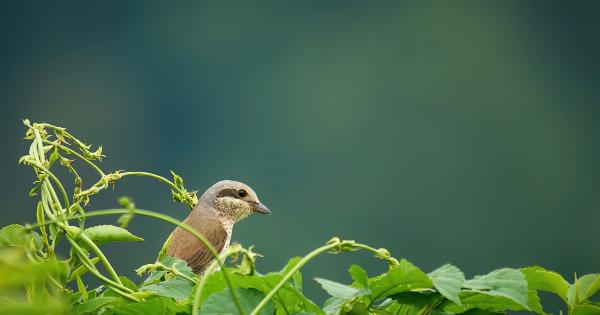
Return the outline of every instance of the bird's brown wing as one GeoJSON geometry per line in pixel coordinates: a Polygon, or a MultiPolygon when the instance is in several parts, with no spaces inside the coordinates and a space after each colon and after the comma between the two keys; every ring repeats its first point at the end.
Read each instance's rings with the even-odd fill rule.
{"type": "MultiPolygon", "coordinates": [[[[185,260],[195,273],[201,274],[208,266],[213,259],[212,253],[192,234],[178,227],[173,233],[169,242],[166,254],[172,257],[176,257],[185,260]]],[[[223,249],[227,238],[227,232],[218,220],[211,218],[201,218],[191,215],[184,222],[196,229],[200,233],[204,235],[206,239],[210,241],[219,254],[223,249]]]]}

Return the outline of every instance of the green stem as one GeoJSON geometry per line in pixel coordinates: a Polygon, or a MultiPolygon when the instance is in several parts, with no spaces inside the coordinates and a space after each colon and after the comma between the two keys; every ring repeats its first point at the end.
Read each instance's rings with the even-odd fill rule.
{"type": "MultiPolygon", "coordinates": [[[[36,161],[29,161],[30,164],[47,174],[57,185],[63,197],[66,207],[65,209],[70,209],[70,204],[68,196],[64,187],[58,178],[51,172],[40,163],[36,161]]],[[[52,192],[51,186],[47,188],[52,192]]],[[[57,197],[54,193],[53,197],[57,198],[57,197]]],[[[54,200],[57,201],[59,200],[54,200]]]]}
{"type": "Polygon", "coordinates": [[[164,177],[152,173],[140,171],[130,171],[128,172],[124,172],[120,174],[122,177],[127,176],[142,176],[149,177],[162,182],[168,185],[169,186],[178,193],[183,196],[186,196],[186,193],[183,191],[172,182],[164,177]]]}
{"type": "Polygon", "coordinates": [[[43,143],[50,144],[60,148],[60,149],[65,151],[73,155],[87,163],[90,166],[102,177],[106,176],[105,175],[105,174],[96,164],[91,161],[87,159],[82,155],[70,148],[61,144],[54,142],[46,140],[43,140],[43,143]]]}

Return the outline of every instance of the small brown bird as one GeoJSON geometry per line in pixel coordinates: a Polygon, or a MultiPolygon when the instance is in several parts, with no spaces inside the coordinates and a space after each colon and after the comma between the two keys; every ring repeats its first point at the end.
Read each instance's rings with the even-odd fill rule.
{"type": "MultiPolygon", "coordinates": [[[[260,202],[256,194],[250,187],[243,183],[229,180],[218,181],[201,196],[197,205],[183,222],[191,226],[206,237],[221,254],[229,247],[233,227],[235,223],[245,218],[254,212],[264,214],[270,214],[269,209],[260,202]]],[[[202,274],[214,258],[206,247],[189,232],[177,227],[171,234],[166,243],[166,255],[179,258],[185,260],[195,273],[202,274]]]]}

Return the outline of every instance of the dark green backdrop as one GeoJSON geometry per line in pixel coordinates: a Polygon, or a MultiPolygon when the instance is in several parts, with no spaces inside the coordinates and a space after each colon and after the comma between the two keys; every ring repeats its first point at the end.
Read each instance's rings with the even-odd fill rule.
{"type": "MultiPolygon", "coordinates": [[[[396,256],[407,258],[427,271],[448,261],[461,267],[470,276],[504,266],[544,265],[568,276],[600,271],[599,233],[600,207],[599,10],[591,4],[512,1],[491,2],[386,2],[382,1],[272,2],[80,2],[64,3],[4,1],[0,4],[0,130],[2,135],[0,225],[34,221],[33,201],[26,196],[33,180],[31,169],[17,165],[17,158],[27,151],[21,117],[64,126],[91,143],[104,145],[108,158],[102,163],[106,169],[146,170],[166,175],[171,168],[183,176],[188,187],[203,190],[219,179],[237,179],[249,183],[273,212],[271,217],[254,216],[236,227],[234,238],[266,255],[258,264],[262,272],[280,268],[291,256],[303,254],[335,235],[387,248],[396,256]]],[[[182,219],[188,214],[184,206],[172,203],[167,187],[144,179],[130,178],[117,185],[114,191],[92,201],[92,209],[115,207],[118,195],[134,196],[138,207],[157,210],[182,219]]],[[[151,262],[172,227],[139,217],[131,228],[147,240],[144,244],[107,245],[109,256],[121,272],[132,276],[134,267],[151,262]]],[[[354,261],[378,272],[386,266],[363,253],[320,258],[306,269],[306,274],[347,282],[346,269],[354,261]]],[[[323,295],[312,283],[307,292],[319,301],[323,295]]]]}

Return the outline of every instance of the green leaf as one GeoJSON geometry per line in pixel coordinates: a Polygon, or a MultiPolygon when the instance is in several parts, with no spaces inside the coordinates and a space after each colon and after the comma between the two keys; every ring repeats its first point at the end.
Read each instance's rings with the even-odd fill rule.
{"type": "Polygon", "coordinates": [[[440,267],[429,274],[433,282],[435,289],[442,295],[449,300],[457,304],[458,305],[462,305],[459,296],[460,291],[465,279],[463,272],[455,266],[447,264],[440,267]]]}
{"type": "Polygon", "coordinates": [[[89,297],[88,294],[85,284],[83,282],[80,277],[76,277],[76,282],[78,290],[78,291],[81,295],[84,301],[87,302],[89,297]]]}
{"type": "Polygon", "coordinates": [[[464,287],[468,289],[472,292],[480,293],[491,296],[503,297],[515,302],[529,311],[528,300],[528,284],[524,274],[518,270],[507,268],[503,269],[495,270],[488,274],[479,276],[465,282],[464,287]]]}
{"type": "Polygon", "coordinates": [[[336,315],[340,314],[342,309],[344,305],[347,301],[345,299],[337,297],[334,296],[325,301],[323,308],[323,309],[327,315],[336,315]]]}
{"type": "Polygon", "coordinates": [[[175,259],[171,257],[167,256],[173,260],[169,261],[168,261],[164,258],[160,260],[161,262],[167,266],[171,267],[181,273],[191,278],[193,278],[197,275],[193,272],[192,268],[188,266],[186,261],[179,259],[175,259]]]}
{"type": "Polygon", "coordinates": [[[168,272],[165,270],[160,270],[158,271],[153,272],[142,282],[141,286],[146,286],[150,284],[154,284],[160,282],[160,279],[168,272]]]}
{"type": "Polygon", "coordinates": [[[5,227],[0,230],[0,246],[16,246],[26,248],[32,248],[34,249],[41,248],[41,240],[38,234],[32,231],[28,230],[24,227],[20,225],[16,224],[12,224],[5,227]]]}
{"type": "MultiPolygon", "coordinates": [[[[212,295],[202,304],[199,313],[205,315],[240,314],[236,307],[231,298],[231,295],[228,289],[212,295]]],[[[238,288],[234,290],[239,297],[240,303],[246,315],[249,314],[260,302],[264,298],[265,294],[255,289],[242,289],[238,288]]],[[[271,300],[259,313],[261,315],[272,315],[275,311],[275,307],[271,300]]]]}
{"type": "Polygon", "coordinates": [[[600,290],[600,275],[597,274],[595,279],[589,285],[585,293],[586,298],[592,297],[594,294],[600,290]]]}
{"type": "Polygon", "coordinates": [[[84,303],[76,305],[73,309],[73,311],[77,314],[85,314],[93,312],[97,310],[101,307],[113,302],[114,301],[118,299],[115,297],[97,297],[92,299],[91,299],[84,303]]]}
{"type": "Polygon", "coordinates": [[[137,291],[138,289],[137,285],[132,281],[126,277],[124,276],[119,276],[119,278],[124,286],[134,291],[137,291]]]}
{"type": "Polygon", "coordinates": [[[152,315],[175,314],[190,314],[190,308],[189,304],[178,304],[173,299],[164,297],[151,297],[137,303],[121,304],[113,307],[101,314],[106,315],[152,315]]]}
{"type": "Polygon", "coordinates": [[[597,292],[600,287],[600,274],[588,274],[576,280],[574,284],[570,287],[567,293],[568,297],[569,305],[573,306],[581,302],[586,300],[597,292]]]}
{"type": "Polygon", "coordinates": [[[599,305],[591,304],[582,304],[574,307],[572,313],[570,314],[575,315],[596,315],[600,314],[600,307],[599,305]]]}
{"type": "Polygon", "coordinates": [[[405,259],[402,259],[397,266],[392,266],[388,272],[376,277],[369,279],[369,287],[371,291],[371,295],[375,301],[385,297],[399,293],[416,289],[433,288],[433,282],[426,274],[405,259]]]}
{"type": "Polygon", "coordinates": [[[136,242],[143,241],[143,239],[132,234],[130,232],[123,228],[111,225],[99,225],[84,229],[83,233],[95,243],[99,245],[111,242],[136,242]]]}
{"type": "Polygon", "coordinates": [[[355,283],[356,284],[361,286],[362,287],[367,287],[368,285],[368,274],[361,266],[354,264],[348,270],[351,276],[355,283]]]}
{"type": "Polygon", "coordinates": [[[356,298],[370,293],[369,289],[358,289],[342,284],[332,281],[320,278],[315,278],[314,280],[319,283],[324,290],[332,296],[340,298],[347,300],[351,300],[356,298]]]}
{"type": "Polygon", "coordinates": [[[148,285],[140,288],[140,290],[145,291],[155,292],[159,296],[169,297],[173,298],[178,301],[181,301],[189,297],[193,291],[194,285],[193,283],[183,278],[179,277],[174,277],[164,281],[153,284],[148,285]]]}
{"type": "Polygon", "coordinates": [[[550,271],[538,266],[534,266],[521,269],[527,280],[529,285],[529,289],[531,289],[553,293],[557,295],[566,303],[568,303],[567,293],[570,286],[568,282],[558,273],[550,271]]]}

